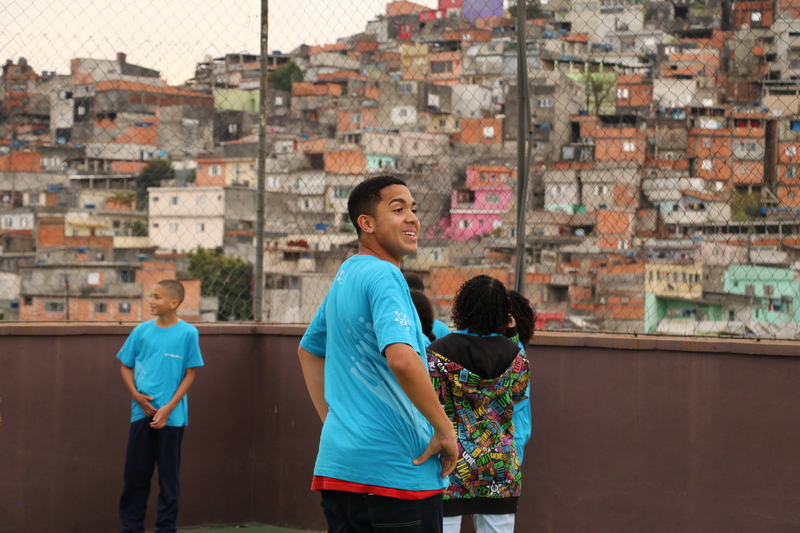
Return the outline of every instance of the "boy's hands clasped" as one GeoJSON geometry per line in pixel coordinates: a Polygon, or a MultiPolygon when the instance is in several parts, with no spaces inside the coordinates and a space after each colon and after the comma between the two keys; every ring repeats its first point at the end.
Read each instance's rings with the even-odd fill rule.
{"type": "Polygon", "coordinates": [[[140,405],[146,416],[152,419],[150,426],[155,429],[159,429],[164,428],[173,408],[166,406],[159,409],[157,409],[149,402],[155,398],[138,392],[133,394],[133,399],[140,405]]]}

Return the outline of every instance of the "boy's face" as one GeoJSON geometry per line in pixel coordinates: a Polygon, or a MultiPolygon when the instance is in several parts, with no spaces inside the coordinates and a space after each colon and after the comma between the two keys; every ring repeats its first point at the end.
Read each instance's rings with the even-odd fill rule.
{"type": "Polygon", "coordinates": [[[166,288],[156,283],[151,290],[148,304],[150,313],[156,316],[163,316],[175,311],[179,305],[180,302],[172,296],[166,288]]]}
{"type": "Polygon", "coordinates": [[[361,230],[373,234],[376,243],[390,260],[398,264],[404,256],[417,252],[420,223],[416,215],[417,205],[407,187],[395,184],[382,189],[380,202],[376,206],[374,216],[364,215],[367,228],[361,230]]]}

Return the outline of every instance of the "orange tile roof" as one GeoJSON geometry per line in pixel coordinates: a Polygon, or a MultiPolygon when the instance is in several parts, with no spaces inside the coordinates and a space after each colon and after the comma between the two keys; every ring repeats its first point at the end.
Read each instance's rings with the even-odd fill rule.
{"type": "Polygon", "coordinates": [[[213,99],[213,95],[190,90],[180,89],[175,87],[151,85],[140,83],[121,80],[112,80],[108,81],[101,81],[96,84],[96,91],[124,90],[176,96],[189,96],[203,98],[213,99]]]}
{"type": "Polygon", "coordinates": [[[318,77],[319,80],[329,80],[345,78],[350,78],[362,80],[371,80],[368,77],[359,73],[351,71],[339,71],[334,73],[320,74],[318,77]]]}
{"type": "Polygon", "coordinates": [[[574,33],[572,34],[567,34],[562,37],[563,40],[570,42],[574,42],[587,43],[588,41],[588,33],[574,33]]]}

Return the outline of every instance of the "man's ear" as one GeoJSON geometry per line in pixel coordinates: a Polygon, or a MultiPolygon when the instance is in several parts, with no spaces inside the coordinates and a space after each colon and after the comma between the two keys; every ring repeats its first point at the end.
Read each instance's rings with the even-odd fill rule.
{"type": "Polygon", "coordinates": [[[178,308],[180,305],[180,300],[176,299],[171,299],[170,302],[170,309],[174,310],[178,308]]]}
{"type": "Polygon", "coordinates": [[[372,233],[374,230],[373,225],[374,227],[374,218],[371,216],[366,214],[362,214],[358,217],[357,222],[358,226],[361,228],[362,232],[368,233],[372,233]]]}

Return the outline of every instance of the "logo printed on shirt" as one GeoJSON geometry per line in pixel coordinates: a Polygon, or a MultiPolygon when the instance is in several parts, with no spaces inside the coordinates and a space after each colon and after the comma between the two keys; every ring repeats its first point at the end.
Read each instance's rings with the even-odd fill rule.
{"type": "Polygon", "coordinates": [[[396,316],[395,321],[397,321],[408,330],[410,330],[408,317],[404,313],[397,311],[395,311],[396,316]]]}
{"type": "Polygon", "coordinates": [[[335,281],[340,284],[343,283],[343,282],[345,278],[345,270],[341,269],[339,275],[335,281]]]}
{"type": "Polygon", "coordinates": [[[183,356],[181,355],[169,353],[164,353],[164,356],[178,359],[183,359],[183,356]]]}

